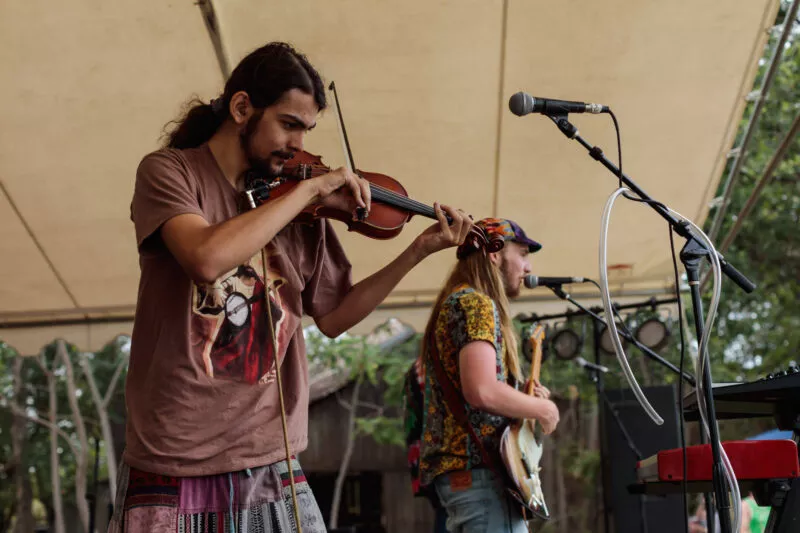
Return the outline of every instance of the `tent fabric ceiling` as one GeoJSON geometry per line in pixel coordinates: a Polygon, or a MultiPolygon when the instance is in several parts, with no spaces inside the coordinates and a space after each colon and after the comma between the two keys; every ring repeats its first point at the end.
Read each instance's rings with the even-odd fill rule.
{"type": "MultiPolygon", "coordinates": [[[[621,122],[624,170],[648,193],[698,222],[703,222],[778,5],[776,0],[675,1],[671,2],[424,1],[386,2],[299,0],[266,4],[252,0],[213,2],[221,51],[230,65],[267,40],[288,40],[306,53],[328,81],[335,79],[357,167],[398,178],[415,199],[431,204],[434,200],[463,208],[477,217],[500,215],[514,219],[546,247],[534,257],[534,269],[540,274],[597,276],[597,246],[601,209],[617,181],[542,116],[514,117],[507,109],[508,96],[521,89],[536,95],[608,103],[621,122]]],[[[76,0],[62,6],[39,0],[17,0],[0,4],[0,119],[0,323],[60,316],[110,316],[130,314],[135,304],[139,272],[129,208],[136,165],[143,155],[157,147],[161,129],[193,94],[207,100],[220,93],[224,79],[201,9],[191,2],[76,0]]],[[[622,204],[614,213],[609,251],[618,294],[666,290],[672,283],[666,224],[645,206],[622,204]]],[[[396,240],[376,241],[340,231],[358,280],[383,265],[430,222],[415,218],[396,240]]],[[[388,302],[430,301],[453,261],[453,254],[439,254],[426,260],[402,281],[388,302]]],[[[305,146],[333,167],[344,161],[334,116],[326,111],[305,146]]],[[[605,116],[573,116],[583,136],[617,160],[612,122],[605,116]]],[[[14,330],[4,330],[0,337],[12,339],[14,330]]]]}

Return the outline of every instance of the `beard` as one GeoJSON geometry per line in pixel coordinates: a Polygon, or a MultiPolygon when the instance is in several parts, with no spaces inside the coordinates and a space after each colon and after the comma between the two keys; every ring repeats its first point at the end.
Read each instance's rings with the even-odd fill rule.
{"type": "Polygon", "coordinates": [[[240,143],[249,167],[247,174],[261,178],[265,178],[269,181],[280,176],[283,169],[283,162],[293,157],[292,152],[285,152],[278,150],[274,151],[266,158],[256,155],[253,144],[253,138],[264,111],[260,110],[251,116],[240,135],[240,143]],[[273,157],[282,162],[275,165],[273,157]]]}
{"type": "Polygon", "coordinates": [[[502,263],[499,267],[501,280],[502,280],[504,288],[507,298],[513,299],[519,296],[521,292],[521,283],[519,280],[515,280],[507,270],[505,263],[502,263]]]}

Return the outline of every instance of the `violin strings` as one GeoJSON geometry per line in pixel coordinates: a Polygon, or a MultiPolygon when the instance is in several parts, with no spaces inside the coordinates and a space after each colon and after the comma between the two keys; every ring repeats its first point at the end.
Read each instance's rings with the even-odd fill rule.
{"type": "Polygon", "coordinates": [[[420,209],[426,208],[432,210],[429,206],[403,195],[376,185],[371,184],[370,187],[376,198],[381,197],[385,200],[394,200],[408,206],[413,206],[420,209]]]}
{"type": "MultiPolygon", "coordinates": [[[[421,215],[436,219],[435,209],[423,203],[371,182],[370,183],[370,188],[373,194],[373,198],[390,204],[395,206],[413,211],[421,215]]],[[[329,172],[329,168],[311,165],[310,177],[317,177],[329,172]]]]}
{"type": "MultiPolygon", "coordinates": [[[[373,195],[375,199],[393,204],[396,206],[415,211],[419,214],[433,218],[435,218],[435,211],[432,207],[374,183],[370,183],[370,188],[373,193],[378,193],[373,195]]],[[[317,177],[331,171],[324,167],[311,166],[311,177],[317,177]]]]}

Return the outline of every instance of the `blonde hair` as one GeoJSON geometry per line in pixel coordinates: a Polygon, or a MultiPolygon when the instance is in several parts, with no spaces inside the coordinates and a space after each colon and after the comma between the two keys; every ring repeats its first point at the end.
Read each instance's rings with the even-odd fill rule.
{"type": "Polygon", "coordinates": [[[513,376],[518,382],[522,381],[518,352],[518,345],[510,314],[509,304],[499,267],[493,263],[485,252],[477,251],[456,263],[438,296],[425,330],[421,348],[421,355],[424,361],[429,357],[430,347],[435,346],[435,326],[445,299],[460,285],[466,284],[493,300],[500,320],[500,328],[503,341],[503,360],[508,373],[513,376]]]}

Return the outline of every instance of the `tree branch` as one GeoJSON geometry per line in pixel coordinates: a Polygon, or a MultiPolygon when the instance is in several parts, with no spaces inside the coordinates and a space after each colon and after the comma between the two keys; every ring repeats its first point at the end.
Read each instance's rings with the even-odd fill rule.
{"type": "Polygon", "coordinates": [[[118,363],[114,373],[112,377],[109,382],[109,384],[103,399],[103,407],[107,408],[116,387],[117,382],[122,372],[127,361],[127,356],[123,356],[118,363]]]}
{"type": "Polygon", "coordinates": [[[334,395],[337,402],[338,403],[348,411],[352,410],[352,405],[342,399],[338,391],[334,395]]]}
{"type": "MultiPolygon", "coordinates": [[[[355,446],[355,439],[356,409],[352,409],[349,416],[347,434],[347,441],[343,457],[341,461],[340,468],[335,482],[330,513],[330,520],[329,529],[336,529],[338,526],[338,518],[342,492],[346,478],[348,468],[355,446]]],[[[351,405],[358,406],[360,389],[363,382],[363,373],[357,377],[352,393],[351,405]]]]}
{"type": "MultiPolygon", "coordinates": [[[[39,424],[55,432],[66,441],[76,460],[78,456],[78,452],[77,448],[72,441],[71,437],[65,432],[57,426],[41,418],[37,415],[32,415],[12,404],[10,410],[14,414],[26,418],[39,424]]],[[[9,408],[8,406],[4,406],[0,403],[0,407],[4,407],[9,408]]]]}
{"type": "Polygon", "coordinates": [[[372,409],[376,411],[378,415],[382,415],[385,410],[385,406],[378,405],[372,402],[364,401],[359,401],[358,406],[372,409]]]}
{"type": "Polygon", "coordinates": [[[65,384],[67,389],[67,398],[72,414],[82,453],[76,456],[75,487],[76,495],[75,503],[78,509],[78,514],[84,529],[88,531],[89,527],[89,511],[88,504],[85,498],[88,466],[88,439],[84,421],[77,398],[74,371],[70,357],[64,340],[58,340],[57,345],[57,351],[66,372],[65,384]]]}
{"type": "Polygon", "coordinates": [[[48,376],[52,375],[51,371],[44,365],[43,359],[43,355],[44,349],[43,349],[38,356],[32,358],[34,361],[40,368],[46,376],[48,376]]]}

